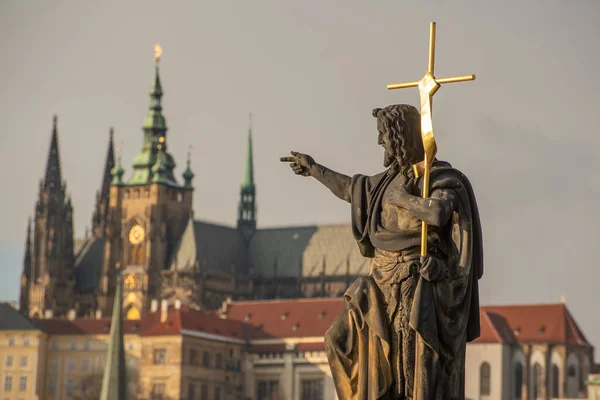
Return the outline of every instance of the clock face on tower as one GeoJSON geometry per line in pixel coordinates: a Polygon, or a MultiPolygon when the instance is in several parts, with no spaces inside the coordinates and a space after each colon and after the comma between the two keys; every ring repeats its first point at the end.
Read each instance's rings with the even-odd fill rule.
{"type": "Polygon", "coordinates": [[[145,237],[145,233],[143,228],[139,225],[135,224],[131,229],[129,233],[129,240],[131,244],[135,245],[139,244],[143,241],[145,237]]]}

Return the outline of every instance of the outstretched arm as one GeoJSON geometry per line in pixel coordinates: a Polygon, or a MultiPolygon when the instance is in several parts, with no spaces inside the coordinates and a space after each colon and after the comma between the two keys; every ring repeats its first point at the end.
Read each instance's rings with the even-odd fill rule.
{"type": "Polygon", "coordinates": [[[411,213],[418,219],[425,222],[429,225],[434,226],[444,226],[449,220],[457,205],[456,193],[452,190],[435,190],[429,198],[424,198],[413,195],[407,192],[405,187],[398,187],[392,194],[392,203],[407,210],[411,213]]]}
{"type": "Polygon", "coordinates": [[[279,161],[286,162],[290,162],[290,167],[297,175],[308,176],[312,176],[325,186],[330,189],[333,194],[344,201],[351,202],[351,196],[350,190],[351,182],[351,178],[343,174],[333,171],[321,165],[316,163],[312,157],[308,155],[292,151],[292,157],[281,157],[279,161]]]}

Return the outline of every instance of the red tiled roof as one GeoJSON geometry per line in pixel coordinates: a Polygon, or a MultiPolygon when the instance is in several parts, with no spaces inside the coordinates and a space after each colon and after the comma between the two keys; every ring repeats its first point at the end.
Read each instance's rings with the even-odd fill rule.
{"type": "Polygon", "coordinates": [[[251,301],[233,302],[228,305],[226,312],[226,317],[233,320],[246,321],[250,326],[248,330],[249,339],[312,337],[322,337],[338,315],[344,308],[344,301],[340,298],[321,298],[319,299],[293,299],[265,301],[251,301]]]}
{"type": "Polygon", "coordinates": [[[244,340],[244,324],[240,321],[228,319],[224,319],[218,316],[200,311],[189,311],[187,312],[182,312],[180,317],[181,321],[182,329],[206,333],[209,334],[225,336],[231,338],[244,340]]]}
{"type": "Polygon", "coordinates": [[[588,345],[589,343],[577,325],[570,312],[564,304],[546,304],[542,305],[485,306],[481,307],[481,337],[473,343],[481,343],[492,342],[499,343],[550,343],[588,345]]]}
{"type": "Polygon", "coordinates": [[[480,324],[481,332],[480,337],[476,339],[473,343],[515,343],[517,342],[507,321],[502,315],[486,311],[482,307],[480,310],[480,324]]]}
{"type": "MultiPolygon", "coordinates": [[[[54,318],[52,319],[39,319],[35,320],[46,333],[57,335],[78,335],[93,334],[100,335],[104,334],[109,335],[111,322],[110,318],[92,319],[77,319],[71,320],[54,318]]],[[[141,325],[140,321],[125,320],[123,325],[124,333],[127,334],[135,334],[140,332],[141,325]]]]}

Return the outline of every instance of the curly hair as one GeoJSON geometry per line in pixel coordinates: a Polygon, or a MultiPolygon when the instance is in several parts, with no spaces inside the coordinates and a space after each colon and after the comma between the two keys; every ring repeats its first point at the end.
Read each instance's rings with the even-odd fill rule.
{"type": "Polygon", "coordinates": [[[402,165],[403,172],[413,164],[422,161],[424,157],[424,152],[422,143],[420,126],[421,124],[419,111],[413,106],[406,104],[392,105],[383,108],[375,108],[372,113],[373,117],[377,118],[382,124],[386,131],[389,135],[392,147],[404,161],[404,165],[402,165]]]}

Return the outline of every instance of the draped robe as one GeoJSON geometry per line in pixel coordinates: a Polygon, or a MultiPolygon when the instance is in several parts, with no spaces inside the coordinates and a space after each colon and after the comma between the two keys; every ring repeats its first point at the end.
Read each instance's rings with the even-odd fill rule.
{"type": "MultiPolygon", "coordinates": [[[[346,306],[325,335],[325,347],[339,399],[375,400],[380,399],[411,398],[420,400],[439,399],[464,399],[464,362],[466,342],[479,337],[479,314],[478,281],[483,275],[483,252],[481,228],[476,200],[470,182],[462,173],[444,162],[436,161],[432,167],[430,177],[432,196],[437,190],[451,191],[456,200],[454,210],[446,225],[432,230],[428,236],[442,250],[431,257],[419,260],[416,286],[411,294],[410,327],[416,334],[416,347],[414,361],[412,397],[407,394],[395,394],[391,387],[399,377],[393,370],[391,356],[394,352],[391,331],[394,327],[386,310],[388,306],[372,270],[378,267],[374,261],[370,276],[359,278],[349,287],[344,296],[346,306]]],[[[372,257],[383,252],[402,254],[418,253],[420,242],[420,229],[395,229],[386,223],[383,201],[387,189],[400,172],[397,164],[385,172],[371,177],[360,175],[353,176],[351,189],[352,229],[363,257],[372,257]]],[[[418,196],[422,190],[422,178],[412,180],[418,196]]],[[[399,261],[395,268],[406,266],[399,261]]]]}

